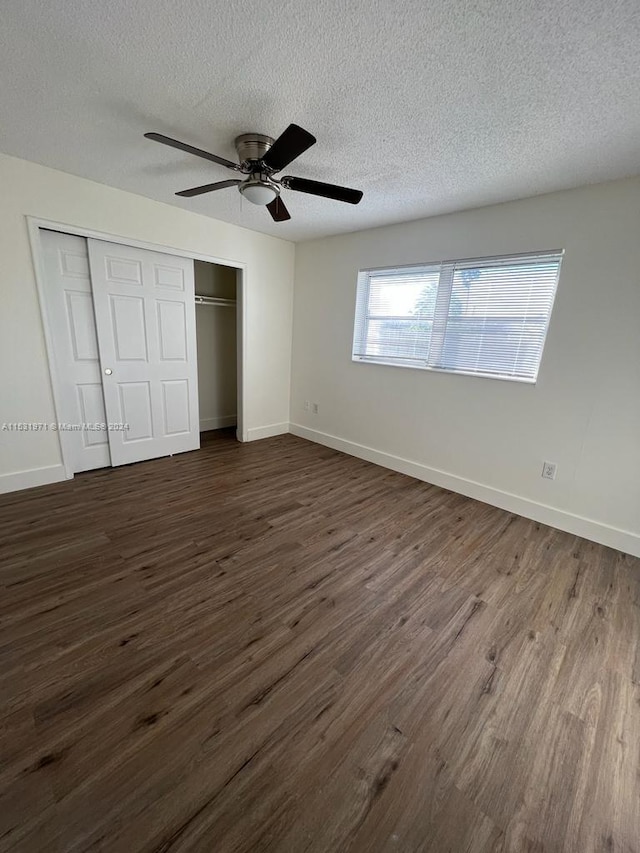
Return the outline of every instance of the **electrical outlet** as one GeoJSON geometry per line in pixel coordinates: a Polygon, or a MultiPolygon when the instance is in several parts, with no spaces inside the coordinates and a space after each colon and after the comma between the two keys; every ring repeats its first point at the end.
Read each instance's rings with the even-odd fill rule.
{"type": "Polygon", "coordinates": [[[319,410],[319,406],[318,403],[312,403],[312,411],[314,414],[318,414],[319,410]]]}
{"type": "Polygon", "coordinates": [[[556,463],[545,461],[543,465],[541,476],[546,479],[555,480],[556,475],[557,467],[556,463]]]}

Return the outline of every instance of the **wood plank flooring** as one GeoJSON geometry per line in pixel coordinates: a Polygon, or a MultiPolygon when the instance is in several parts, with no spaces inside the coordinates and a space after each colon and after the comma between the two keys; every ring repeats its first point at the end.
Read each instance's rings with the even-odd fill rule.
{"type": "Polygon", "coordinates": [[[71,482],[0,497],[0,692],[0,851],[151,853],[278,851],[282,853],[552,853],[633,853],[640,850],[640,560],[287,435],[243,446],[225,432],[209,435],[201,452],[82,475],[71,482]]]}

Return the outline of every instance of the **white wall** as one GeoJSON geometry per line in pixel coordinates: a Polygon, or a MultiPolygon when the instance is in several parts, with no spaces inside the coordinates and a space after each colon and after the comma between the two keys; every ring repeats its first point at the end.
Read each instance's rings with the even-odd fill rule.
{"type": "Polygon", "coordinates": [[[291,418],[294,432],[640,556],[640,179],[629,179],[415,222],[297,244],[291,418]],[[359,268],[562,248],[566,249],[557,296],[537,385],[351,362],[351,350],[357,273],[359,268]],[[557,462],[558,470],[554,483],[540,478],[543,459],[557,462]],[[305,399],[320,404],[317,416],[303,409],[305,399]]]}
{"type": "MultiPolygon", "coordinates": [[[[249,439],[286,430],[289,412],[291,329],[294,246],[290,243],[24,161],[0,155],[0,308],[0,428],[3,422],[50,422],[55,420],[50,380],[26,220],[27,215],[173,248],[246,264],[247,325],[246,344],[245,430],[249,439]]],[[[0,492],[63,478],[58,436],[51,432],[16,433],[0,430],[0,492]]]]}
{"type": "MultiPolygon", "coordinates": [[[[237,425],[237,352],[236,307],[196,305],[196,323],[198,374],[198,399],[201,431],[237,425]]],[[[195,292],[202,295],[215,296],[236,300],[236,269],[195,260],[194,265],[195,292]]]]}

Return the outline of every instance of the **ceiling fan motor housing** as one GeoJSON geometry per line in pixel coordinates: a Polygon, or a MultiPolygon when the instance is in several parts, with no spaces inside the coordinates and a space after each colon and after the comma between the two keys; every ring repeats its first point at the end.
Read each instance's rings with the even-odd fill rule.
{"type": "Polygon", "coordinates": [[[268,136],[256,133],[246,133],[239,136],[235,139],[235,145],[240,163],[243,164],[262,160],[274,143],[274,139],[268,136]]]}

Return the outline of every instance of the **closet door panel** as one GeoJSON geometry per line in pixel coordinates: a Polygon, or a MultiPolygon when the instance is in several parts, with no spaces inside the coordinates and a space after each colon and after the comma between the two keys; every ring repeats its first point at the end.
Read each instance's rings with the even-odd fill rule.
{"type": "Polygon", "coordinates": [[[138,361],[148,363],[149,359],[147,340],[148,332],[145,317],[144,298],[121,295],[117,296],[110,294],[109,301],[111,309],[110,313],[111,331],[115,347],[115,356],[119,362],[138,361]]]}
{"type": "Polygon", "coordinates": [[[123,439],[124,443],[139,441],[153,438],[152,400],[150,382],[119,382],[118,387],[119,402],[118,423],[125,423],[129,425],[128,429],[123,431],[123,439]]]}
{"type": "Polygon", "coordinates": [[[188,380],[171,380],[162,382],[163,402],[163,426],[165,435],[175,435],[189,433],[191,429],[190,416],[188,401],[189,397],[189,385],[188,380]]]}
{"type": "Polygon", "coordinates": [[[106,420],[106,415],[101,380],[93,383],[83,383],[77,385],[78,399],[82,423],[87,424],[99,425],[100,429],[92,429],[83,430],[81,435],[84,448],[102,447],[107,449],[107,453],[104,457],[105,467],[111,463],[108,453],[108,439],[103,426],[106,420]]]}
{"type": "Polygon", "coordinates": [[[60,420],[66,426],[60,432],[66,465],[74,473],[110,466],[110,455],[107,433],[102,427],[106,420],[87,247],[85,238],[42,229],[40,233],[45,277],[44,297],[47,319],[52,341],[60,420]]]}
{"type": "Polygon", "coordinates": [[[157,304],[160,354],[161,361],[176,361],[187,362],[188,337],[185,310],[185,306],[182,302],[158,300],[157,304]]]}
{"type": "Polygon", "coordinates": [[[98,368],[98,352],[92,296],[91,291],[85,292],[65,289],[68,331],[70,335],[73,355],[73,359],[76,363],[83,362],[91,362],[98,368]]]}
{"type": "Polygon", "coordinates": [[[193,261],[158,253],[90,239],[88,244],[107,420],[118,427],[109,431],[112,464],[119,465],[199,448],[196,344],[193,261]]]}

